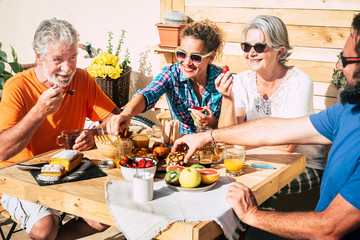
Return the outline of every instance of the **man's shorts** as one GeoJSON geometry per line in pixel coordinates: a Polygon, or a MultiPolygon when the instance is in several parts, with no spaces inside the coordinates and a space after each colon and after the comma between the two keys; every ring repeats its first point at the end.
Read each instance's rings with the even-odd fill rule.
{"type": "Polygon", "coordinates": [[[58,211],[47,207],[24,200],[23,200],[3,194],[1,198],[1,202],[3,206],[11,215],[13,217],[20,223],[22,228],[26,230],[27,233],[31,233],[30,232],[35,223],[44,217],[49,216],[47,215],[53,214],[56,216],[60,217],[58,211]]]}

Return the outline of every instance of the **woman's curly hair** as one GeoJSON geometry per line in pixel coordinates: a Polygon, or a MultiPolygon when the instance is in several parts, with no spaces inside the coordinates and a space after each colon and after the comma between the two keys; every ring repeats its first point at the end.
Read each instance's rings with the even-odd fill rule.
{"type": "Polygon", "coordinates": [[[216,54],[216,56],[219,60],[221,57],[225,42],[225,35],[224,31],[220,28],[213,22],[208,19],[204,19],[206,20],[192,22],[187,25],[180,33],[180,40],[184,38],[189,36],[203,41],[205,48],[208,52],[214,51],[216,54]]]}

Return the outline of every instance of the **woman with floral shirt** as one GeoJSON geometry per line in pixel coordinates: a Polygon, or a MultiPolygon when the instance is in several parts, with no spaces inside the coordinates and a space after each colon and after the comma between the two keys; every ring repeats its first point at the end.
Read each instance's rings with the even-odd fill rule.
{"type": "Polygon", "coordinates": [[[214,84],[217,76],[221,74],[222,68],[211,64],[217,55],[218,57],[222,51],[224,43],[224,32],[212,22],[208,20],[198,22],[192,22],[183,29],[180,35],[180,45],[175,51],[178,62],[167,67],[164,67],[161,73],[144,89],[138,91],[120,114],[112,117],[107,126],[107,129],[110,134],[116,134],[129,126],[131,118],[142,112],[146,111],[152,108],[163,94],[166,95],[171,113],[173,119],[178,120],[180,124],[180,133],[188,134],[196,132],[196,127],[189,111],[191,111],[199,125],[204,126],[216,127],[220,114],[222,96],[216,89],[214,84]],[[201,112],[197,110],[189,110],[192,105],[203,107],[205,111],[201,112]]]}

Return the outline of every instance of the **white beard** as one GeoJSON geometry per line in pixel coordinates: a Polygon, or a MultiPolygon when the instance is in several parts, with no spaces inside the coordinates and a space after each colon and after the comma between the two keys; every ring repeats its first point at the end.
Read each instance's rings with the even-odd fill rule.
{"type": "MultiPolygon", "coordinates": [[[[56,78],[56,76],[54,72],[54,74],[50,76],[47,70],[46,65],[44,62],[43,68],[44,74],[48,80],[49,81],[55,85],[57,85],[62,88],[68,86],[70,83],[75,73],[75,71],[70,74],[70,77],[69,77],[65,79],[61,78],[56,78]]],[[[56,74],[63,75],[69,75],[62,72],[57,72],[56,74]]]]}

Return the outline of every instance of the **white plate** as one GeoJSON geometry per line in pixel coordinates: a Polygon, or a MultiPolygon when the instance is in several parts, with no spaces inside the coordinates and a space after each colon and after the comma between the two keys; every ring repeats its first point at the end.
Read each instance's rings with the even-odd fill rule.
{"type": "Polygon", "coordinates": [[[216,185],[216,182],[213,183],[209,185],[200,185],[199,187],[195,188],[184,188],[180,186],[174,186],[169,184],[164,180],[167,186],[172,189],[181,192],[203,192],[208,190],[212,188],[216,185]]]}

